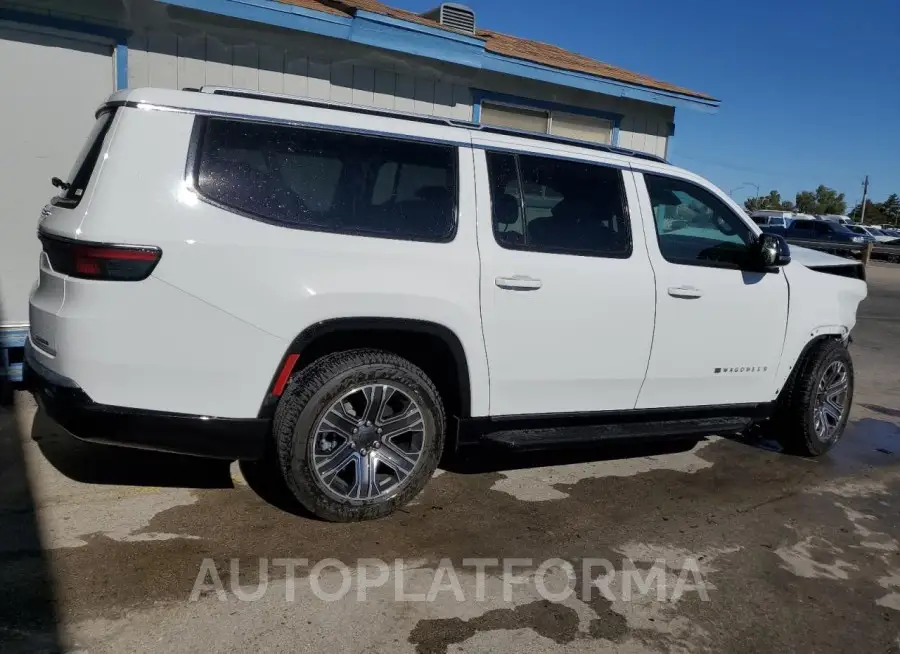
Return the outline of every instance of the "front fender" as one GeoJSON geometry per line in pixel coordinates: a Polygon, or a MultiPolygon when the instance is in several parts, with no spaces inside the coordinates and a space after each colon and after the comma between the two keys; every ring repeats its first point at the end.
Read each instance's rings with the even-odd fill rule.
{"type": "Polygon", "coordinates": [[[835,337],[846,341],[855,325],[858,305],[868,295],[865,281],[812,270],[794,261],[784,268],[789,288],[789,306],[784,345],[771,399],[776,399],[805,351],[810,344],[824,337],[835,337]]]}

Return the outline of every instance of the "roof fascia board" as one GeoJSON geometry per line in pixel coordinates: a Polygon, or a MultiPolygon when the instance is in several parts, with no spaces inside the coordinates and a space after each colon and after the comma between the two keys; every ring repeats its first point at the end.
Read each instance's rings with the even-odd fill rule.
{"type": "Polygon", "coordinates": [[[449,31],[362,10],[358,10],[353,17],[343,17],[272,0],[158,0],[166,4],[346,40],[370,46],[447,62],[572,88],[668,106],[688,108],[706,113],[715,113],[720,105],[718,101],[647,87],[579,72],[566,70],[486,51],[484,40],[449,31]]]}

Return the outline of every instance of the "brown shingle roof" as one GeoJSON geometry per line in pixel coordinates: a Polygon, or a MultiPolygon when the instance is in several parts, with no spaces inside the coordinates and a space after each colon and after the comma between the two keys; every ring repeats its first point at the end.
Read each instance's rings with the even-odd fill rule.
{"type": "MultiPolygon", "coordinates": [[[[649,89],[672,92],[704,100],[715,101],[713,97],[598,61],[553,45],[487,30],[477,29],[475,37],[484,41],[486,51],[501,55],[520,59],[564,70],[573,71],[644,87],[649,89]]],[[[377,0],[280,0],[281,2],[333,14],[351,16],[358,10],[366,11],[441,29],[446,29],[436,22],[409,11],[390,7],[377,0]]]]}

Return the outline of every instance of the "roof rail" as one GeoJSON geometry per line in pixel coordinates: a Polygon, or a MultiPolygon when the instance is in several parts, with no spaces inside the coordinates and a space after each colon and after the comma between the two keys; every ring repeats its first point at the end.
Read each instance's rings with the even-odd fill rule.
{"type": "Polygon", "coordinates": [[[400,111],[383,109],[274,93],[215,86],[204,86],[199,89],[186,87],[182,90],[220,95],[331,109],[350,111],[363,114],[460,127],[476,131],[517,136],[548,142],[568,145],[628,156],[661,163],[668,163],[664,157],[644,152],[612,145],[574,139],[551,134],[533,132],[477,123],[470,121],[423,115],[400,111]]]}

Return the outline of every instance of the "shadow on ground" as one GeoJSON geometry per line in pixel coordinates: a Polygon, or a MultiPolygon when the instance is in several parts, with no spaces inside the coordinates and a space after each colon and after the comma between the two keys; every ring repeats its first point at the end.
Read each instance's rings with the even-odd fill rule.
{"type": "MultiPolygon", "coordinates": [[[[25,461],[19,424],[14,407],[0,401],[0,535],[0,646],[0,653],[62,652],[58,610],[53,590],[53,577],[48,558],[40,537],[36,505],[25,461]]],[[[6,377],[6,370],[0,370],[0,379],[6,377]]],[[[0,305],[0,324],[3,317],[0,305]]]]}
{"type": "Polygon", "coordinates": [[[49,463],[67,478],[84,483],[115,485],[190,488],[196,489],[233,488],[228,461],[208,459],[82,442],[70,435],[54,422],[42,409],[37,409],[32,426],[31,436],[49,463]]]}
{"type": "Polygon", "coordinates": [[[690,451],[701,440],[695,437],[663,440],[630,441],[624,440],[614,440],[588,445],[573,446],[557,449],[522,451],[489,444],[468,446],[451,456],[445,457],[441,464],[442,469],[459,474],[479,474],[553,466],[559,466],[662,455],[690,451]]]}
{"type": "MultiPolygon", "coordinates": [[[[66,477],[84,483],[132,486],[167,487],[202,489],[226,489],[235,487],[230,472],[230,462],[110,446],[80,441],[70,435],[49,418],[43,410],[38,409],[34,418],[31,436],[49,463],[66,477]]],[[[521,469],[566,465],[660,455],[688,451],[697,444],[698,438],[685,438],[673,441],[619,441],[547,451],[519,451],[486,445],[469,446],[456,453],[444,456],[440,468],[457,474],[474,475],[521,469]]],[[[302,517],[312,517],[293,497],[283,480],[280,470],[271,457],[266,461],[240,463],[240,470],[249,487],[263,500],[281,510],[302,517]]]]}

